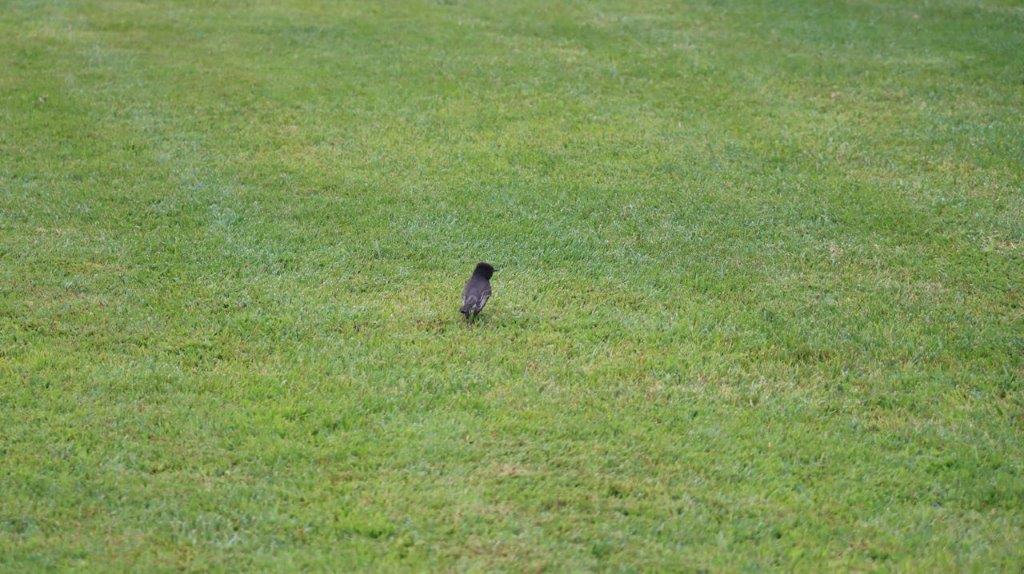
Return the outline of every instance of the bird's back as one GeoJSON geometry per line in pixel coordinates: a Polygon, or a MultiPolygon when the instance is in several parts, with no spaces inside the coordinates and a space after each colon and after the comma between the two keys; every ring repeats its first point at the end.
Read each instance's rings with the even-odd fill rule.
{"type": "Polygon", "coordinates": [[[463,302],[460,312],[468,316],[478,314],[484,307],[491,294],[490,282],[486,278],[474,275],[467,282],[464,288],[462,296],[463,302]]]}

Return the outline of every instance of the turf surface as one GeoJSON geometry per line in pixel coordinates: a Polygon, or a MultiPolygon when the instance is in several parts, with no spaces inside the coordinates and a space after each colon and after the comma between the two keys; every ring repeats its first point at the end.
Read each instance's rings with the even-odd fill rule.
{"type": "Polygon", "coordinates": [[[1024,5],[1015,0],[712,2],[415,2],[2,0],[0,4],[0,570],[170,570],[915,570],[1022,571],[1024,550],[1024,5]],[[462,283],[480,258],[496,264],[495,295],[475,329],[465,327],[457,311],[462,283]]]}

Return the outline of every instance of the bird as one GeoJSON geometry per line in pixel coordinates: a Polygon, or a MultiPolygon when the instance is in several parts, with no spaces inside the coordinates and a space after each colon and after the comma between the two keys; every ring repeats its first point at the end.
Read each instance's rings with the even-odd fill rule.
{"type": "Polygon", "coordinates": [[[462,295],[462,304],[460,311],[468,321],[472,321],[483,309],[492,294],[490,280],[495,270],[493,266],[486,262],[479,262],[464,287],[462,295]]]}

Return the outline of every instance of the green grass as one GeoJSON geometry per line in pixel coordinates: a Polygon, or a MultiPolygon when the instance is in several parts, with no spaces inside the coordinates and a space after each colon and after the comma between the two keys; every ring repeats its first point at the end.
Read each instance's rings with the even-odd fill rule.
{"type": "Polygon", "coordinates": [[[774,570],[1022,571],[1024,555],[1024,5],[1015,0],[846,1],[416,2],[7,0],[0,3],[0,570],[774,570]],[[462,283],[480,258],[496,264],[495,295],[476,328],[465,328],[457,311],[462,283]]]}

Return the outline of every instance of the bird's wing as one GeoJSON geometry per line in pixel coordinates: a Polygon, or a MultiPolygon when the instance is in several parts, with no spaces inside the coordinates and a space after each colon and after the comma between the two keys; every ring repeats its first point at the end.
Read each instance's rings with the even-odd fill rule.
{"type": "Polygon", "coordinates": [[[474,294],[468,293],[464,293],[462,300],[463,304],[462,307],[463,311],[474,308],[477,303],[479,298],[474,294]]]}
{"type": "Polygon", "coordinates": [[[459,312],[466,313],[474,312],[477,308],[479,300],[479,294],[472,289],[468,283],[462,294],[462,306],[459,312]]]}
{"type": "Polygon", "coordinates": [[[471,290],[463,294],[463,305],[459,311],[463,313],[470,313],[475,314],[480,312],[484,307],[491,294],[490,288],[485,288],[479,291],[471,290]]]}
{"type": "Polygon", "coordinates": [[[481,291],[476,308],[478,312],[483,309],[491,295],[491,290],[489,286],[481,291]]]}

